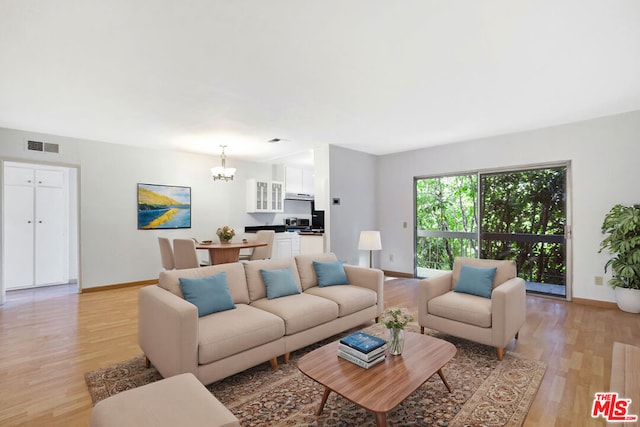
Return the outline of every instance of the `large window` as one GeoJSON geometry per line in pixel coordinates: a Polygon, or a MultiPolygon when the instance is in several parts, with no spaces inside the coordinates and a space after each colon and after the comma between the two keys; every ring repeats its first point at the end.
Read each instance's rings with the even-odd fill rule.
{"type": "Polygon", "coordinates": [[[478,257],[477,236],[478,228],[477,217],[477,175],[460,175],[455,176],[428,178],[416,180],[416,223],[417,227],[416,252],[417,265],[423,276],[428,275],[428,270],[451,270],[455,256],[478,257]]]}
{"type": "Polygon", "coordinates": [[[566,222],[566,166],[507,172],[470,174],[451,176],[420,178],[415,180],[416,208],[416,275],[420,277],[429,277],[436,270],[451,270],[455,256],[515,260],[519,276],[526,280],[528,291],[566,296],[566,247],[564,237],[566,222]]]}

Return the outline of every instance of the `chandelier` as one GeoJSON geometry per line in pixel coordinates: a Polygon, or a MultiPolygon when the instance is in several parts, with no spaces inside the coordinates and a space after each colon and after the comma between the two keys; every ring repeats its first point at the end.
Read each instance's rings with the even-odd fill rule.
{"type": "Polygon", "coordinates": [[[234,177],[235,171],[236,173],[236,168],[226,168],[226,159],[224,150],[227,145],[220,145],[222,147],[221,162],[221,166],[218,166],[211,169],[211,172],[214,180],[232,181],[234,177]]]}

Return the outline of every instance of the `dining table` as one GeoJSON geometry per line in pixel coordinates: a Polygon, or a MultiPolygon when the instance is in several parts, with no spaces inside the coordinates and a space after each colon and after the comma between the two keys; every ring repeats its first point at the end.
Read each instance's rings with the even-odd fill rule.
{"type": "Polygon", "coordinates": [[[196,249],[208,250],[210,262],[211,265],[227,263],[231,263],[239,261],[240,253],[241,249],[253,248],[267,245],[267,243],[256,240],[249,240],[249,241],[221,243],[216,242],[208,243],[196,243],[196,249]]]}

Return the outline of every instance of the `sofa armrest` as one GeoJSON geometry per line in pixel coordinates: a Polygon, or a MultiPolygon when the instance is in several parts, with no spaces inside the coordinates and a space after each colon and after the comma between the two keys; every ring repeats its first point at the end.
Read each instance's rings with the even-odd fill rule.
{"type": "Polygon", "coordinates": [[[526,296],[525,281],[520,278],[512,278],[495,288],[492,292],[492,323],[493,339],[495,347],[505,347],[520,329],[524,323],[526,318],[526,296]]]}
{"type": "Polygon", "coordinates": [[[418,284],[418,323],[423,326],[426,324],[426,317],[428,313],[427,309],[428,303],[431,299],[444,294],[452,290],[452,272],[448,272],[431,278],[421,279],[418,284]]]}
{"type": "Polygon", "coordinates": [[[181,298],[155,285],[140,288],[138,306],[139,310],[138,339],[141,348],[147,357],[164,378],[190,372],[197,376],[198,356],[198,316],[196,306],[181,298]]]}
{"type": "Polygon", "coordinates": [[[364,267],[349,265],[344,265],[345,272],[350,284],[367,288],[377,292],[377,311],[378,315],[382,314],[384,310],[384,274],[382,270],[364,267]]]}

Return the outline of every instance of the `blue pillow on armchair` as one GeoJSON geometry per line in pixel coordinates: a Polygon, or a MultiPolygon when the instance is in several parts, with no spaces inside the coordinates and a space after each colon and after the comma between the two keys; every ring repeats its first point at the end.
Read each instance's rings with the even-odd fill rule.
{"type": "Polygon", "coordinates": [[[491,298],[493,280],[496,272],[496,267],[489,268],[483,267],[478,267],[467,265],[462,265],[457,283],[454,289],[455,292],[465,293],[487,298],[491,298]]]}

